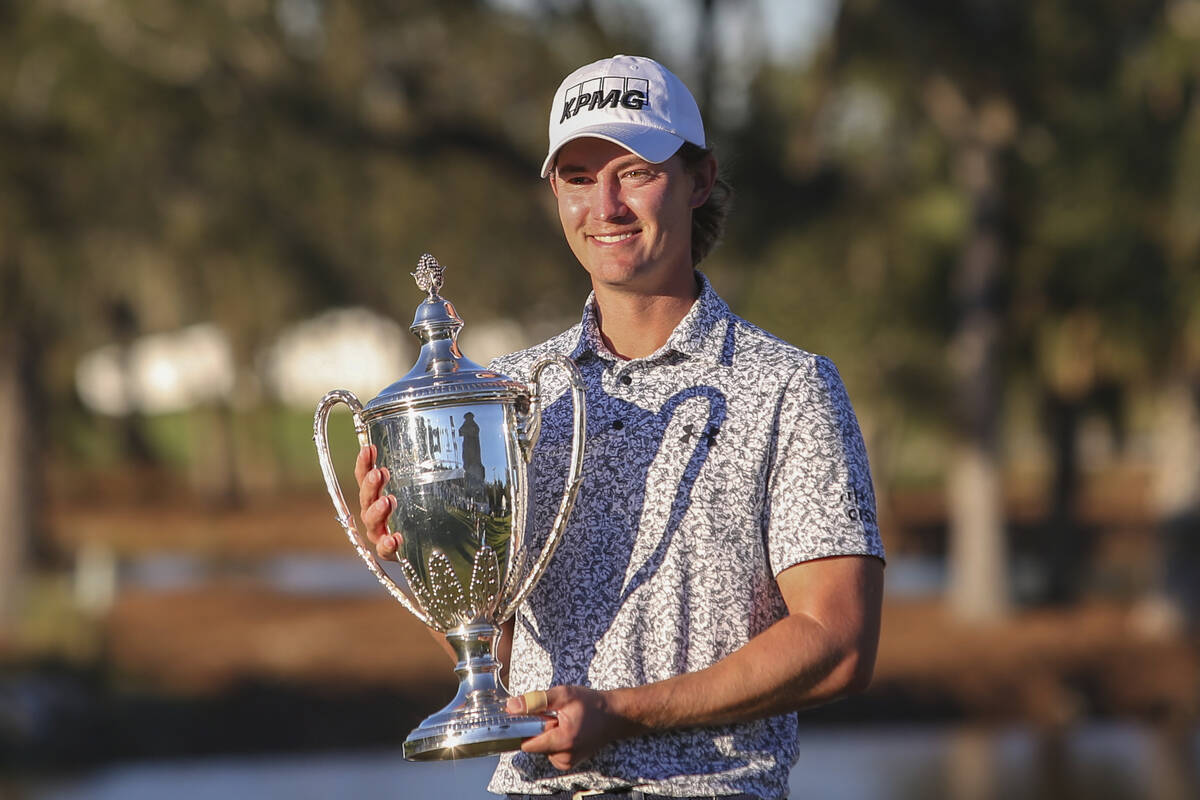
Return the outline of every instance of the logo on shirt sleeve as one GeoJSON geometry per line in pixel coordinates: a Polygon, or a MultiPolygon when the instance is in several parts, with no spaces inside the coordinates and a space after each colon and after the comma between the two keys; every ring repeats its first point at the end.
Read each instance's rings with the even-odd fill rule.
{"type": "Polygon", "coordinates": [[[850,489],[840,497],[846,514],[851,521],[872,524],[876,523],[876,516],[871,498],[865,494],[855,489],[850,489]]]}

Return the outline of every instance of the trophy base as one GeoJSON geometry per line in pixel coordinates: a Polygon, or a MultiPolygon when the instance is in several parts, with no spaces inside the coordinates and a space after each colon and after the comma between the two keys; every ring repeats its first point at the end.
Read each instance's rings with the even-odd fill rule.
{"type": "Polygon", "coordinates": [[[402,745],[405,759],[413,761],[431,761],[486,756],[520,749],[521,742],[543,731],[547,717],[535,715],[511,715],[500,709],[493,712],[465,713],[446,721],[443,714],[434,715],[411,733],[402,745]]]}
{"type": "Polygon", "coordinates": [[[461,680],[457,694],[452,702],[440,711],[428,717],[408,736],[403,745],[404,758],[414,761],[446,760],[490,755],[520,749],[521,742],[543,732],[546,721],[553,718],[553,714],[510,714],[505,710],[510,695],[498,679],[499,662],[492,655],[494,642],[500,635],[500,629],[489,621],[462,625],[446,632],[446,639],[460,657],[455,670],[461,680]]]}

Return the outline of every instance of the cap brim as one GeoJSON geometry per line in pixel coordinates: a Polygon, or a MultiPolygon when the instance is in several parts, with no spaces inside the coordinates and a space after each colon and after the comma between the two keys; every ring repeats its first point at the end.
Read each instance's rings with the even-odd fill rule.
{"type": "Polygon", "coordinates": [[[549,175],[559,150],[569,142],[582,138],[597,138],[612,142],[630,151],[651,163],[662,163],[676,153],[685,141],[682,137],[664,130],[634,124],[606,123],[584,127],[572,132],[554,145],[548,153],[541,170],[541,177],[545,178],[549,175]]]}

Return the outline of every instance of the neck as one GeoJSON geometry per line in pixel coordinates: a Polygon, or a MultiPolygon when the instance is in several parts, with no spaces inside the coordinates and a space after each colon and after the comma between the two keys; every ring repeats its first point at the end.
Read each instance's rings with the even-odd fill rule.
{"type": "Polygon", "coordinates": [[[594,286],[599,327],[602,340],[612,353],[623,359],[641,358],[650,355],[663,346],[679,323],[690,310],[699,294],[699,285],[690,271],[686,281],[653,294],[626,292],[603,286],[594,286]]]}

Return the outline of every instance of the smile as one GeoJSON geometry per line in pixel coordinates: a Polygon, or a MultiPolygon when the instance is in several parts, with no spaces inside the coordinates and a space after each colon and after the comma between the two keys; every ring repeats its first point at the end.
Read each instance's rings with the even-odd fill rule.
{"type": "Polygon", "coordinates": [[[594,234],[590,237],[601,243],[610,244],[618,243],[633,237],[637,231],[618,234],[596,235],[594,234]]]}

